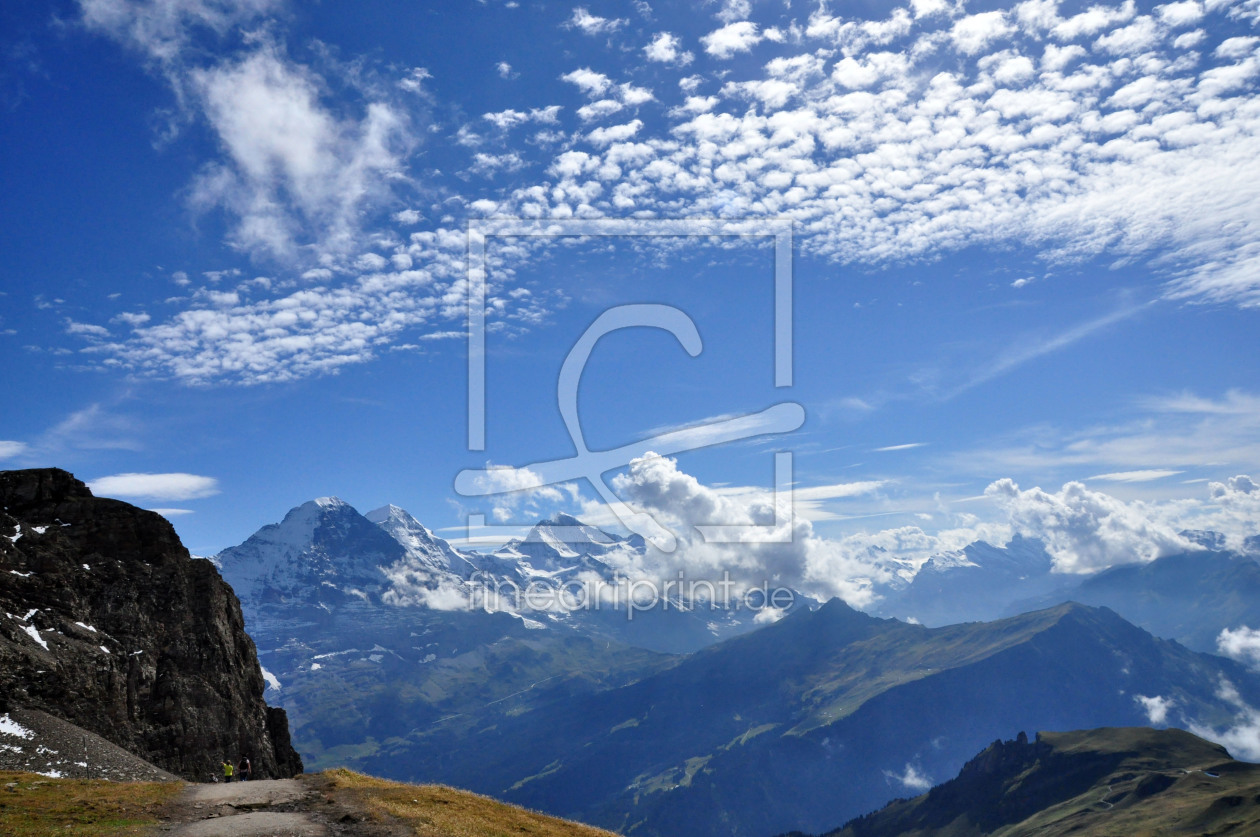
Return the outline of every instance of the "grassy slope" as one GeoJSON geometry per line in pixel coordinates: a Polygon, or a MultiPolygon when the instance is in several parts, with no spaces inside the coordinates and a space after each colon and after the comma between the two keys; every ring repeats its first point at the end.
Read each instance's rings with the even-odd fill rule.
{"type": "MultiPolygon", "coordinates": [[[[1130,755],[1118,770],[1101,779],[1089,790],[996,833],[1006,837],[1031,837],[1050,834],[1111,835],[1118,837],[1141,837],[1176,834],[1260,834],[1260,766],[1220,758],[1214,747],[1187,747],[1183,750],[1139,748],[1130,737],[1100,744],[1094,732],[1046,734],[1055,748],[1067,753],[1108,747],[1138,749],[1141,755],[1130,755]]],[[[1190,739],[1188,732],[1168,731],[1190,739]]]]}
{"type": "Polygon", "coordinates": [[[847,825],[828,837],[1047,837],[1069,834],[1085,837],[1151,837],[1158,835],[1260,834],[1260,766],[1230,760],[1222,749],[1181,730],[1154,730],[1143,728],[1112,728],[1063,733],[1041,733],[1054,752],[1018,774],[1002,773],[993,777],[988,790],[976,788],[976,799],[987,798],[996,791],[996,800],[960,806],[948,786],[916,798],[894,802],[881,811],[847,825]],[[977,822],[993,816],[999,807],[1022,804],[1029,796],[1042,798],[1042,807],[1033,814],[991,829],[977,822]],[[1061,795],[1065,771],[1090,775],[1086,787],[1061,795]]]}
{"type": "Polygon", "coordinates": [[[318,776],[324,790],[366,813],[374,820],[407,826],[419,837],[498,837],[509,834],[528,834],[534,837],[615,837],[611,832],[541,814],[475,794],[439,785],[413,785],[378,779],[343,769],[331,769],[318,776]]]}
{"type": "Polygon", "coordinates": [[[30,773],[0,772],[0,833],[8,837],[46,837],[50,834],[96,837],[146,834],[158,821],[158,812],[183,789],[182,783],[127,783],[96,780],[54,779],[30,773]]]}
{"type": "MultiPolygon", "coordinates": [[[[324,792],[372,820],[421,837],[493,837],[509,834],[529,834],[535,837],[614,837],[610,832],[537,813],[468,792],[437,785],[412,785],[382,780],[338,768],[309,777],[324,792]]],[[[0,772],[0,834],[4,837],[47,837],[52,834],[74,837],[140,837],[151,834],[186,785],[180,782],[150,783],[71,779],[53,779],[30,773],[0,772]]]]}

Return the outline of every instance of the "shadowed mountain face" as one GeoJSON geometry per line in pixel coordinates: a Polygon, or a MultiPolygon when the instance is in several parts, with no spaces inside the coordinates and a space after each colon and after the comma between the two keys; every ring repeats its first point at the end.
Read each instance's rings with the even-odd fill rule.
{"type": "Polygon", "coordinates": [[[1020,837],[1051,834],[1254,834],[1260,827],[1260,766],[1233,761],[1225,749],[1184,731],[1141,728],[1104,728],[1077,732],[1041,733],[1030,743],[1022,732],[1015,741],[996,741],[964,766],[957,777],[916,798],[896,801],[880,810],[853,820],[826,837],[897,837],[901,835],[975,837],[1000,831],[1006,837],[1020,837]]]}
{"type": "Polygon", "coordinates": [[[1243,626],[1260,627],[1260,564],[1249,556],[1226,552],[1205,551],[1164,557],[1146,564],[1117,567],[1088,578],[1057,596],[1045,596],[1020,602],[1008,608],[1011,612],[1047,606],[1067,596],[1086,604],[1108,607],[1157,636],[1174,639],[1195,650],[1215,652],[1221,629],[1243,626]]]}
{"type": "Polygon", "coordinates": [[[85,485],[63,470],[0,471],[0,675],[0,708],[38,709],[77,725],[161,767],[186,778],[206,781],[218,773],[221,760],[249,756],[262,776],[289,776],[301,771],[301,761],[290,745],[286,714],[263,703],[264,682],[252,640],[246,635],[238,600],[210,562],[192,559],[165,518],[122,502],[93,497],[85,485]]]}
{"type": "Polygon", "coordinates": [[[1174,639],[1195,650],[1216,653],[1218,637],[1223,629],[1260,625],[1260,565],[1251,552],[1224,552],[1224,535],[1208,531],[1188,531],[1181,534],[1203,546],[1204,550],[1166,556],[1147,563],[1122,565],[1085,577],[1053,573],[1051,559],[1038,541],[1016,537],[1003,548],[977,542],[955,552],[939,554],[926,562],[908,584],[884,591],[884,597],[875,607],[876,614],[914,620],[929,626],[989,620],[1045,608],[1070,601],[1108,608],[1159,637],[1174,639]]]}
{"type": "Polygon", "coordinates": [[[1232,720],[1237,707],[1217,693],[1226,678],[1253,704],[1260,695],[1260,684],[1241,667],[1153,637],[1107,611],[1069,604],[1007,620],[931,629],[863,615],[834,600],[816,612],[796,614],[756,633],[725,641],[628,685],[533,705],[518,714],[462,717],[456,725],[434,724],[392,741],[368,767],[408,778],[470,787],[527,806],[636,834],[687,835],[766,835],[795,829],[818,831],[955,772],[984,744],[1012,728],[1058,729],[1147,723],[1146,698],[1159,697],[1180,707],[1185,717],[1220,725],[1232,720]]]}

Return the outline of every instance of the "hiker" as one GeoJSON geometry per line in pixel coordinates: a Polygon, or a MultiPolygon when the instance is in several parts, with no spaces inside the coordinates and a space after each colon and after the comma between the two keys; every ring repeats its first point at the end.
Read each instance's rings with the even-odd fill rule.
{"type": "Polygon", "coordinates": [[[234,765],[229,761],[223,761],[224,777],[224,783],[232,783],[234,772],[234,765]]]}
{"type": "Polygon", "coordinates": [[[237,772],[240,775],[238,781],[248,781],[252,779],[252,766],[248,757],[243,757],[239,765],[237,772]]]}

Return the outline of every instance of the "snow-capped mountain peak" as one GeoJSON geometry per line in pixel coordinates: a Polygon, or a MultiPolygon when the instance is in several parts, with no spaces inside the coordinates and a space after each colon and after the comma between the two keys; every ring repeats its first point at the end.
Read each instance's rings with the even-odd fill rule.
{"type": "Polygon", "coordinates": [[[224,577],[243,598],[261,598],[265,590],[286,597],[312,598],[319,589],[329,588],[357,596],[366,595],[365,590],[379,588],[385,579],[379,568],[402,559],[405,551],[393,538],[365,518],[346,502],[335,497],[322,497],[302,504],[290,510],[280,523],[264,526],[242,544],[225,550],[215,557],[224,577]]]}
{"type": "Polygon", "coordinates": [[[571,568],[586,561],[593,560],[603,563],[613,553],[641,549],[630,544],[628,540],[614,536],[598,528],[586,524],[571,515],[560,513],[535,525],[524,538],[511,541],[496,551],[493,555],[525,562],[534,570],[554,572],[571,568]]]}
{"type": "Polygon", "coordinates": [[[405,510],[393,504],[390,504],[366,513],[365,518],[378,526],[405,549],[408,558],[432,570],[443,572],[451,572],[464,577],[473,569],[466,558],[443,539],[437,536],[405,510]]]}

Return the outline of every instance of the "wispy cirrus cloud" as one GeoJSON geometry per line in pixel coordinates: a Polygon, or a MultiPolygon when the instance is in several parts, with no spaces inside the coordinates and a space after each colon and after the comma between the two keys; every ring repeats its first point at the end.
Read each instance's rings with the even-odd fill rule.
{"type": "Polygon", "coordinates": [[[1249,469],[1260,457],[1260,411],[1244,409],[1255,397],[1240,391],[1230,391],[1218,399],[1190,393],[1137,400],[1135,415],[1126,420],[1071,429],[1046,424],[1015,430],[989,444],[943,454],[942,461],[960,473],[1070,474],[1079,479],[1106,469],[1092,479],[1127,474],[1180,473],[1192,468],[1209,468],[1218,473],[1223,468],[1249,469]]]}
{"type": "Polygon", "coordinates": [[[8,440],[0,440],[0,460],[14,458],[22,454],[28,450],[28,445],[24,442],[8,440]]]}
{"type": "Polygon", "coordinates": [[[1084,478],[1088,480],[1094,480],[1118,482],[1145,482],[1163,479],[1183,473],[1182,471],[1166,469],[1143,469],[1139,470],[1100,474],[1084,478]]]}

